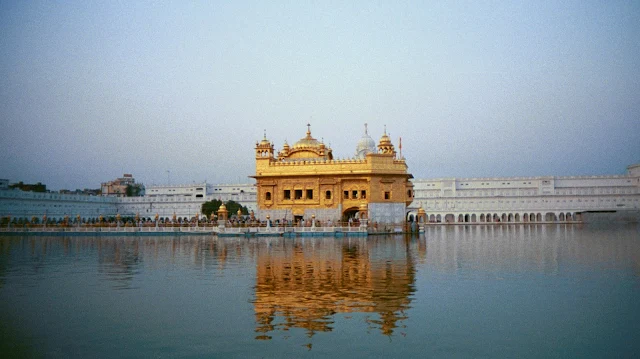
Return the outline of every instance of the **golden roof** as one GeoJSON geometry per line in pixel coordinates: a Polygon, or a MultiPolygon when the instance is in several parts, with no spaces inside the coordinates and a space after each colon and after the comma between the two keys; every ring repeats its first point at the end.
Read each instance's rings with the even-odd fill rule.
{"type": "Polygon", "coordinates": [[[310,125],[311,124],[307,124],[308,129],[306,133],[306,136],[301,139],[294,144],[293,146],[294,148],[315,147],[319,147],[324,146],[323,144],[319,142],[319,141],[311,136],[310,125]]]}

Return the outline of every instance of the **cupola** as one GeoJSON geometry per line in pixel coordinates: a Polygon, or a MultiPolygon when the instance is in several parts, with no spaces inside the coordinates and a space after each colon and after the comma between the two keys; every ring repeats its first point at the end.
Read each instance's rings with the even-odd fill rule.
{"type": "Polygon", "coordinates": [[[390,154],[394,156],[396,155],[395,149],[386,131],[386,125],[385,128],[383,136],[382,136],[378,145],[378,153],[383,154],[390,154]]]}

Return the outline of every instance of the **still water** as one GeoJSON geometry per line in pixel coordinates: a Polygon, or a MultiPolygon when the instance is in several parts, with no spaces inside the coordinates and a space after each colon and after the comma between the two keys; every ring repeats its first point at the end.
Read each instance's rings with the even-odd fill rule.
{"type": "Polygon", "coordinates": [[[193,357],[522,357],[638,357],[640,353],[640,225],[594,226],[534,225],[530,226],[450,226],[429,228],[422,236],[372,236],[368,238],[275,238],[233,239],[204,236],[90,237],[0,236],[0,352],[3,357],[193,357]]]}

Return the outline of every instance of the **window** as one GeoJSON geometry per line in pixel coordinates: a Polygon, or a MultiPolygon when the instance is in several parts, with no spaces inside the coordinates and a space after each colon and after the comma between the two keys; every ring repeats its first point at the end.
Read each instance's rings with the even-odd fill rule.
{"type": "Polygon", "coordinates": [[[332,198],[332,194],[331,191],[327,190],[325,193],[325,197],[326,199],[330,199],[332,198]]]}
{"type": "Polygon", "coordinates": [[[407,197],[411,197],[412,195],[411,194],[411,190],[407,190],[407,197]]]}
{"type": "Polygon", "coordinates": [[[362,199],[366,199],[366,190],[362,190],[361,193],[361,197],[362,199]]]}
{"type": "Polygon", "coordinates": [[[284,190],[284,199],[286,200],[290,200],[291,198],[291,191],[289,190],[284,190]]]}
{"type": "Polygon", "coordinates": [[[311,189],[307,189],[306,192],[306,199],[313,199],[313,190],[311,189]]]}
{"type": "Polygon", "coordinates": [[[267,201],[271,201],[271,192],[266,192],[265,198],[267,201]]]}
{"type": "Polygon", "coordinates": [[[302,199],[302,190],[295,190],[295,199],[297,200],[302,199]]]}
{"type": "Polygon", "coordinates": [[[386,191],[384,193],[384,198],[385,200],[389,200],[390,198],[390,192],[386,191]]]}
{"type": "Polygon", "coordinates": [[[358,197],[358,192],[357,190],[353,190],[352,193],[352,197],[353,199],[357,199],[358,197]]]}
{"type": "Polygon", "coordinates": [[[344,199],[348,199],[349,197],[349,191],[344,191],[344,199]]]}

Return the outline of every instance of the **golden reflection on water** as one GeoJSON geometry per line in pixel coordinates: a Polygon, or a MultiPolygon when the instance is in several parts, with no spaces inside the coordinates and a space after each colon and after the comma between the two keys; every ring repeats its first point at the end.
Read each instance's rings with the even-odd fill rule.
{"type": "Polygon", "coordinates": [[[333,238],[310,239],[279,239],[262,242],[257,245],[257,260],[254,308],[256,319],[256,339],[271,339],[270,331],[287,331],[294,328],[304,329],[309,338],[318,332],[332,332],[336,313],[372,313],[377,314],[367,318],[368,326],[378,328],[384,335],[390,335],[407,318],[406,311],[410,306],[411,296],[414,291],[415,269],[408,242],[401,240],[392,246],[387,243],[380,247],[374,239],[337,240],[333,238]]]}

